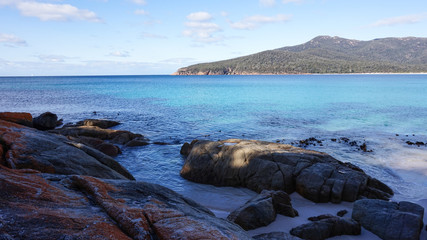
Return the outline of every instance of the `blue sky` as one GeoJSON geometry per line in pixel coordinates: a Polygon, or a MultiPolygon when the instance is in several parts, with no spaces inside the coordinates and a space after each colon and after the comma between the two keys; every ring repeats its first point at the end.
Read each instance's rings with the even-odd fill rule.
{"type": "Polygon", "coordinates": [[[427,37],[427,0],[388,1],[378,0],[237,0],[83,0],[76,1],[56,0],[0,0],[0,76],[33,75],[91,75],[170,74],[179,68],[196,63],[227,59],[271,49],[301,44],[319,35],[328,35],[360,40],[367,40],[386,37],[427,37]]]}

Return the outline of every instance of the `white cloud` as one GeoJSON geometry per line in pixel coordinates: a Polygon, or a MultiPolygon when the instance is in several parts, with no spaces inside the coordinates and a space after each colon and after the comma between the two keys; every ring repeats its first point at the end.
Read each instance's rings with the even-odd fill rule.
{"type": "Polygon", "coordinates": [[[78,20],[96,22],[101,22],[101,20],[94,12],[84,9],[80,9],[76,7],[69,4],[57,4],[43,3],[34,1],[8,0],[0,0],[0,5],[9,5],[15,7],[20,11],[21,15],[31,17],[36,17],[43,21],[65,21],[78,20]]]}
{"type": "Polygon", "coordinates": [[[130,0],[134,3],[140,5],[145,5],[146,3],[146,1],[144,0],[130,0]]]}
{"type": "Polygon", "coordinates": [[[25,40],[23,40],[12,34],[6,34],[0,33],[0,43],[3,43],[7,46],[27,46],[27,44],[25,40]]]}
{"type": "Polygon", "coordinates": [[[141,34],[142,38],[147,38],[162,39],[166,39],[167,37],[163,35],[159,35],[145,32],[144,32],[141,34]]]}
{"type": "Polygon", "coordinates": [[[113,51],[115,52],[111,52],[109,55],[109,56],[120,57],[128,57],[130,56],[129,52],[125,51],[113,51]]]}
{"type": "Polygon", "coordinates": [[[212,15],[207,12],[196,12],[188,15],[187,18],[189,21],[185,23],[186,29],[181,33],[185,36],[193,38],[194,41],[207,43],[218,42],[222,40],[222,37],[215,36],[215,33],[222,31],[222,30],[218,24],[212,22],[212,15]]]}
{"type": "Polygon", "coordinates": [[[236,22],[230,22],[230,25],[232,28],[246,30],[251,30],[256,28],[263,24],[285,22],[290,20],[291,16],[287,15],[279,14],[275,16],[270,16],[256,15],[245,18],[243,20],[236,22]]]}
{"type": "Polygon", "coordinates": [[[304,1],[302,0],[282,0],[283,5],[284,4],[293,3],[300,3],[304,1]]]}
{"type": "Polygon", "coordinates": [[[395,17],[378,20],[378,21],[372,24],[370,25],[374,27],[385,26],[390,26],[404,24],[410,24],[419,22],[427,18],[427,14],[416,14],[412,15],[408,15],[395,17]]]}
{"type": "Polygon", "coordinates": [[[220,39],[213,36],[214,33],[221,31],[221,29],[217,24],[210,22],[198,22],[192,21],[194,22],[187,22],[184,24],[188,27],[183,31],[183,35],[190,37],[199,42],[212,42],[219,41],[220,39]]]}
{"type": "Polygon", "coordinates": [[[41,61],[45,62],[54,63],[58,63],[63,62],[65,61],[66,57],[61,55],[39,55],[38,57],[41,61]]]}
{"type": "Polygon", "coordinates": [[[142,9],[137,9],[137,11],[136,9],[134,13],[137,15],[148,15],[150,14],[146,11],[142,9]]]}
{"type": "Polygon", "coordinates": [[[276,0],[259,0],[260,5],[268,7],[274,6],[276,4],[276,0]]]}
{"type": "Polygon", "coordinates": [[[188,20],[193,21],[208,21],[212,19],[212,15],[210,13],[206,12],[196,12],[189,14],[187,17],[188,20]]]}

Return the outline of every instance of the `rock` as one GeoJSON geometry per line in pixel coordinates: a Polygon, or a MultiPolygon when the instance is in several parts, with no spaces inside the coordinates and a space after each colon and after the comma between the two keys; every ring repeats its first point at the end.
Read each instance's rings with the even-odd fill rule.
{"type": "Polygon", "coordinates": [[[348,213],[348,211],[346,210],[341,210],[337,212],[337,216],[342,217],[348,213]]]}
{"type": "Polygon", "coordinates": [[[311,217],[308,218],[309,221],[319,221],[321,220],[336,217],[330,214],[324,214],[322,215],[311,217]]]}
{"type": "Polygon", "coordinates": [[[365,228],[383,239],[394,240],[401,239],[412,240],[417,240],[420,238],[420,234],[423,224],[424,208],[419,205],[412,203],[403,201],[398,203],[372,199],[363,199],[355,202],[353,207],[352,218],[359,222],[365,228]]]}
{"type": "Polygon", "coordinates": [[[98,145],[94,148],[109,156],[114,157],[121,153],[121,152],[120,148],[113,144],[109,143],[103,143],[98,145]]]}
{"type": "Polygon", "coordinates": [[[270,232],[272,233],[267,233],[254,236],[253,235],[253,239],[258,240],[300,240],[301,238],[296,237],[284,232],[270,232]]]}
{"type": "Polygon", "coordinates": [[[39,130],[51,130],[56,128],[58,119],[57,115],[50,112],[46,112],[33,119],[33,127],[39,130]]]}
{"type": "Polygon", "coordinates": [[[241,207],[231,212],[227,219],[228,220],[237,224],[246,230],[255,229],[264,226],[266,226],[275,220],[276,214],[273,203],[272,198],[261,194],[251,199],[241,207]]]}
{"type": "Polygon", "coordinates": [[[30,113],[20,112],[0,112],[0,120],[8,121],[29,127],[33,127],[33,119],[31,114],[30,113]]]}
{"type": "Polygon", "coordinates": [[[273,202],[274,208],[277,214],[279,214],[290,217],[295,217],[299,215],[297,211],[293,208],[291,203],[291,199],[287,193],[283,191],[280,190],[276,191],[262,190],[261,195],[269,196],[272,198],[273,202]]]}
{"type": "Polygon", "coordinates": [[[26,173],[21,170],[14,170],[0,167],[0,237],[7,239],[124,239],[242,239],[251,239],[249,235],[238,226],[223,219],[216,218],[209,210],[188,199],[168,189],[158,185],[141,182],[120,180],[102,180],[97,178],[85,176],[67,176],[63,175],[26,173]]]}
{"type": "Polygon", "coordinates": [[[81,143],[93,148],[109,156],[114,157],[122,153],[119,147],[113,144],[109,143],[97,138],[87,137],[82,136],[80,137],[74,137],[68,136],[67,138],[75,142],[81,143]]]}
{"type": "Polygon", "coordinates": [[[14,169],[33,169],[41,172],[71,175],[73,174],[94,176],[94,177],[118,179],[134,179],[132,175],[116,161],[110,157],[92,148],[73,142],[62,136],[56,135],[4,121],[0,120],[0,142],[5,153],[4,158],[5,166],[14,169]]]}
{"type": "Polygon", "coordinates": [[[136,139],[141,140],[147,140],[140,134],[136,134],[129,131],[119,130],[105,129],[95,126],[70,126],[59,129],[56,129],[49,132],[60,134],[65,136],[80,137],[82,136],[96,138],[104,140],[110,140],[111,143],[124,145],[132,140],[136,139]]]}
{"type": "Polygon", "coordinates": [[[254,229],[259,227],[268,225],[275,220],[277,213],[287,216],[293,217],[298,216],[298,212],[292,207],[290,197],[285,192],[281,191],[272,191],[264,190],[258,195],[251,199],[242,206],[232,212],[227,218],[230,221],[234,222],[246,230],[254,229]]]}
{"type": "Polygon", "coordinates": [[[364,144],[360,145],[360,149],[364,152],[365,152],[369,151],[367,150],[367,146],[366,143],[362,143],[364,144]]]}
{"type": "Polygon", "coordinates": [[[5,156],[4,158],[4,156],[6,151],[1,143],[0,144],[0,165],[6,166],[5,156]]]}
{"type": "Polygon", "coordinates": [[[77,123],[78,126],[94,126],[99,127],[103,129],[107,129],[118,125],[121,123],[119,122],[110,120],[102,119],[87,119],[77,123]]]}
{"type": "Polygon", "coordinates": [[[345,235],[360,235],[361,231],[360,224],[354,220],[350,219],[344,219],[339,217],[333,216],[328,217],[326,215],[317,217],[319,220],[314,221],[310,223],[304,224],[292,229],[291,229],[290,233],[295,236],[305,239],[316,240],[321,240],[332,237],[336,236],[345,235]]]}
{"type": "Polygon", "coordinates": [[[190,153],[194,145],[194,144],[198,142],[198,140],[194,140],[190,143],[185,142],[181,148],[180,153],[181,154],[185,156],[188,156],[190,153]]]}
{"type": "Polygon", "coordinates": [[[304,197],[315,202],[330,202],[338,203],[342,201],[354,201],[360,198],[371,198],[388,199],[393,195],[393,191],[386,185],[364,173],[361,169],[349,163],[344,163],[335,159],[328,154],[304,149],[282,144],[250,140],[231,139],[222,141],[197,141],[192,147],[180,172],[181,176],[192,181],[220,186],[246,187],[257,192],[267,189],[276,190],[282,190],[288,193],[296,191],[304,197]]]}
{"type": "Polygon", "coordinates": [[[146,141],[144,140],[134,139],[125,144],[125,146],[130,147],[145,146],[150,144],[146,141]]]}

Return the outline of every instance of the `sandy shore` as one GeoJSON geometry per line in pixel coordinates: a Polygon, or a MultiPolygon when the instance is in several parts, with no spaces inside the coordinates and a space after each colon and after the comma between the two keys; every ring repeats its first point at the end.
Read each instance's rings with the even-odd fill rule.
{"type": "MultiPolygon", "coordinates": [[[[346,210],[349,212],[343,217],[351,218],[353,203],[349,202],[343,202],[339,204],[327,203],[314,203],[304,198],[296,192],[290,195],[291,197],[293,206],[299,213],[299,217],[292,218],[281,215],[277,215],[276,220],[268,226],[248,231],[253,236],[264,233],[277,232],[288,232],[293,228],[309,222],[308,217],[317,216],[323,214],[327,214],[336,215],[337,212],[341,210],[346,210]]],[[[194,196],[194,200],[209,208],[217,217],[226,218],[229,214],[235,208],[241,205],[250,198],[256,194],[256,193],[243,189],[236,189],[235,191],[239,193],[233,201],[229,201],[231,200],[228,194],[231,194],[232,188],[224,188],[225,191],[221,191],[222,188],[217,188],[218,191],[208,194],[200,194],[194,196]]],[[[345,240],[380,240],[380,238],[374,234],[363,228],[361,234],[357,236],[347,235],[334,237],[328,239],[345,240]]],[[[422,206],[427,210],[427,199],[423,199],[423,200],[413,202],[422,206]]],[[[427,239],[427,232],[424,225],[420,238],[420,240],[427,239]]],[[[427,223],[427,217],[424,213],[424,223],[427,223]]],[[[394,199],[394,201],[400,201],[398,200],[394,199]]]]}

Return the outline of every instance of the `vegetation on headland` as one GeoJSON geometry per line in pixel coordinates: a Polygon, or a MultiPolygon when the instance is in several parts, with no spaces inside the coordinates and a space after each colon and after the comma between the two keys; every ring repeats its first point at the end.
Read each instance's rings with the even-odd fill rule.
{"type": "Polygon", "coordinates": [[[368,41],[351,40],[338,37],[323,36],[319,36],[306,43],[300,45],[265,51],[250,55],[222,61],[207,63],[202,63],[182,68],[173,74],[180,75],[230,75],[273,74],[308,74],[351,73],[416,73],[427,72],[427,38],[405,37],[407,38],[385,38],[368,41]]]}

